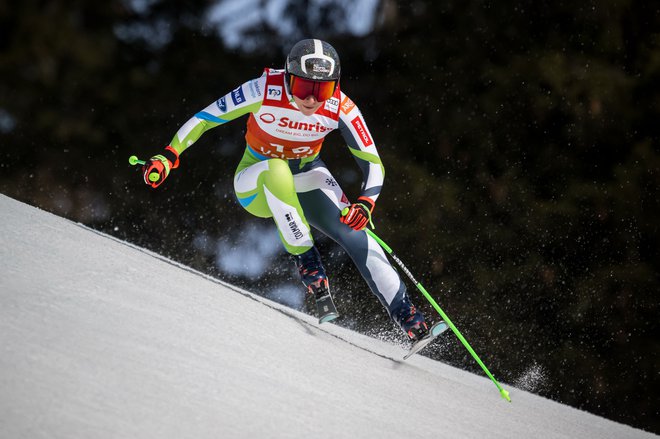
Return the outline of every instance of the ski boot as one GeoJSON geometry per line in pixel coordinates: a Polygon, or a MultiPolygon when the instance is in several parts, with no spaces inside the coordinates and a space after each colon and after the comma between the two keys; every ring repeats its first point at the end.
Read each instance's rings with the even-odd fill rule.
{"type": "Polygon", "coordinates": [[[420,340],[429,334],[429,329],[427,324],[422,313],[416,311],[416,307],[412,306],[411,311],[411,315],[404,320],[401,326],[404,331],[407,335],[411,341],[415,342],[420,340]]]}
{"type": "Polygon", "coordinates": [[[417,310],[411,303],[409,310],[403,316],[401,323],[401,327],[406,333],[412,344],[408,352],[403,358],[405,360],[428,345],[437,337],[449,328],[445,321],[441,320],[429,327],[422,313],[417,310]]]}
{"type": "Polygon", "coordinates": [[[414,305],[410,301],[405,292],[403,297],[398,304],[396,309],[393,310],[391,316],[393,321],[397,323],[412,342],[418,341],[426,336],[429,332],[429,328],[421,311],[418,311],[414,305]]]}
{"type": "Polygon", "coordinates": [[[445,321],[441,320],[432,325],[431,327],[428,327],[427,323],[423,321],[415,323],[409,328],[408,335],[412,342],[412,344],[407,354],[402,358],[405,360],[414,354],[418,352],[428,345],[433,342],[435,338],[446,331],[449,327],[445,321]]]}
{"type": "Polygon", "coordinates": [[[315,300],[319,319],[319,323],[327,322],[335,319],[339,316],[332,299],[329,287],[329,283],[317,249],[313,246],[311,249],[299,255],[294,255],[295,261],[303,284],[307,289],[308,294],[315,300]]]}

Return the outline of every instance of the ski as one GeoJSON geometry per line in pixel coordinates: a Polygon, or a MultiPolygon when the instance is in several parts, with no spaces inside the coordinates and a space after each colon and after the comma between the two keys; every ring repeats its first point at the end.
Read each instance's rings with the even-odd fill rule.
{"type": "Polygon", "coordinates": [[[413,344],[407,354],[403,357],[404,361],[414,354],[421,350],[429,344],[437,337],[449,328],[446,322],[442,321],[437,322],[429,329],[429,333],[424,337],[413,344]]]}
{"type": "Polygon", "coordinates": [[[325,284],[320,284],[319,286],[313,285],[310,287],[313,291],[314,298],[316,302],[317,312],[320,324],[334,320],[339,316],[326,282],[325,284]]]}

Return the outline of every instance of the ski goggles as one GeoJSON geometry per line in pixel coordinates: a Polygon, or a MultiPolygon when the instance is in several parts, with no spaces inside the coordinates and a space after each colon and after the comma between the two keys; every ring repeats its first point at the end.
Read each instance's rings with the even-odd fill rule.
{"type": "Polygon", "coordinates": [[[314,96],[318,102],[324,101],[330,98],[333,94],[337,85],[337,81],[315,81],[306,79],[291,75],[289,84],[291,94],[303,100],[310,96],[314,96]]]}

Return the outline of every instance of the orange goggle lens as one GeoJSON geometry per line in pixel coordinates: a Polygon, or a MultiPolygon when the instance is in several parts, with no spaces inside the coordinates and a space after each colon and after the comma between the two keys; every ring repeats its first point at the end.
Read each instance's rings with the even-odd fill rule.
{"type": "Polygon", "coordinates": [[[324,101],[330,98],[333,94],[336,87],[337,81],[314,81],[301,78],[292,75],[290,81],[290,90],[293,95],[304,100],[310,95],[315,97],[319,101],[324,101]]]}

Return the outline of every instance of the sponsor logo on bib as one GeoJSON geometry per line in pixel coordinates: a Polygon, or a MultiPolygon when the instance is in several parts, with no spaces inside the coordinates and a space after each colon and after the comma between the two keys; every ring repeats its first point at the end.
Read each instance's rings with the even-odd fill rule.
{"type": "Polygon", "coordinates": [[[324,109],[333,113],[337,113],[339,106],[339,100],[336,98],[332,97],[328,99],[327,99],[324,106],[324,109]]]}
{"type": "Polygon", "coordinates": [[[282,87],[280,86],[270,85],[267,87],[267,91],[266,98],[269,99],[273,100],[277,100],[281,99],[282,95],[282,87]]]}
{"type": "Polygon", "coordinates": [[[273,114],[269,113],[263,113],[265,114],[261,114],[259,117],[264,123],[268,123],[269,124],[274,122],[276,118],[275,117],[273,114]]]}
{"type": "Polygon", "coordinates": [[[348,114],[355,106],[355,105],[351,99],[350,99],[347,95],[341,103],[341,110],[344,114],[348,114]]]}

